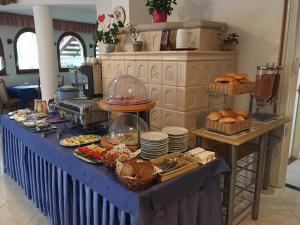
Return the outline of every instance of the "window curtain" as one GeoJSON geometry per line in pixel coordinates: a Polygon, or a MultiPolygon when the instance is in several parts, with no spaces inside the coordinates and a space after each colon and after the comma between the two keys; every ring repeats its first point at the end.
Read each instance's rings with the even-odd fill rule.
{"type": "MultiPolygon", "coordinates": [[[[57,31],[70,31],[74,32],[91,33],[95,32],[96,26],[95,24],[86,23],[80,22],[67,21],[63,20],[53,19],[53,29],[57,31]]],[[[0,12],[0,25],[15,26],[34,28],[34,20],[33,16],[32,16],[17,14],[10,13],[0,12]]]]}

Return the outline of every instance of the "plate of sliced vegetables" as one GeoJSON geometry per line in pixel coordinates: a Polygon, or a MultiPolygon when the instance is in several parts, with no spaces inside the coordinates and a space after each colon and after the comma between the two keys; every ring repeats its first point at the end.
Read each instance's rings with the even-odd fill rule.
{"type": "Polygon", "coordinates": [[[106,149],[94,144],[91,145],[79,147],[75,150],[74,149],[73,155],[82,160],[89,163],[101,163],[101,157],[106,153],[106,149]]]}

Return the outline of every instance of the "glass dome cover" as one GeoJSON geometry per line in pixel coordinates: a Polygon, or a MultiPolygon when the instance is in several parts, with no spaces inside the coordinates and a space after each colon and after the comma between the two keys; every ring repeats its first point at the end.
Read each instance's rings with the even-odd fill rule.
{"type": "Polygon", "coordinates": [[[109,125],[109,131],[107,140],[112,144],[116,145],[118,144],[133,145],[137,145],[138,143],[138,131],[139,129],[141,133],[149,131],[149,130],[148,126],[145,121],[141,118],[138,119],[137,115],[128,113],[125,113],[113,119],[112,119],[109,125]]]}
{"type": "Polygon", "coordinates": [[[149,102],[148,93],[147,89],[142,81],[141,81],[133,76],[129,75],[123,75],[113,79],[109,84],[104,98],[105,102],[109,104],[123,105],[138,104],[142,104],[148,102],[149,102]]]}

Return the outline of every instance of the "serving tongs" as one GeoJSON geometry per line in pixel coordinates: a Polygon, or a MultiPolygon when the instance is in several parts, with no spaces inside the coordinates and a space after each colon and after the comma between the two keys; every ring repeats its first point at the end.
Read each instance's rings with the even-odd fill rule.
{"type": "Polygon", "coordinates": [[[170,159],[164,159],[161,164],[158,165],[158,167],[164,172],[162,173],[167,173],[171,171],[175,170],[184,166],[187,165],[188,162],[182,157],[176,157],[178,158],[170,159]]]}

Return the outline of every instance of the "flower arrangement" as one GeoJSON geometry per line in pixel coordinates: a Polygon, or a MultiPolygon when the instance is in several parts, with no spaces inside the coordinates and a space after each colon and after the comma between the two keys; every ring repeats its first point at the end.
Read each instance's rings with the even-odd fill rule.
{"type": "Polygon", "coordinates": [[[116,16],[113,14],[109,14],[107,15],[109,20],[108,23],[107,23],[105,14],[102,14],[98,16],[98,19],[96,24],[97,28],[95,35],[95,40],[98,41],[102,42],[105,44],[115,44],[119,43],[119,28],[124,27],[124,24],[119,20],[117,20],[116,16]]]}
{"type": "Polygon", "coordinates": [[[140,36],[140,32],[137,30],[137,26],[133,24],[129,23],[128,22],[127,26],[129,33],[133,41],[137,42],[138,41],[140,36]]]}
{"type": "Polygon", "coordinates": [[[138,51],[142,51],[143,45],[143,41],[140,40],[140,33],[137,29],[137,26],[133,24],[129,23],[128,22],[127,26],[129,33],[131,37],[132,41],[131,43],[133,47],[133,51],[137,52],[138,51]]]}
{"type": "Polygon", "coordinates": [[[176,0],[147,0],[146,5],[148,8],[149,14],[152,15],[153,21],[154,22],[166,22],[167,20],[167,15],[171,15],[173,10],[173,5],[177,5],[177,4],[176,0]]]}

